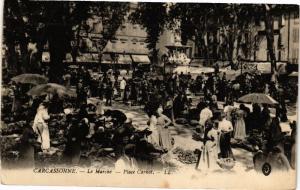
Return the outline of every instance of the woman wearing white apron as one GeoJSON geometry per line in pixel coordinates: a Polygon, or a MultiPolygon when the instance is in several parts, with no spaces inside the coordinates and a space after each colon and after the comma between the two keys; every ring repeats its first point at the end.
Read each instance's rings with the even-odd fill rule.
{"type": "Polygon", "coordinates": [[[219,168],[217,162],[219,150],[219,132],[217,128],[217,125],[211,122],[209,119],[206,123],[206,130],[205,130],[203,150],[201,151],[201,155],[196,168],[202,172],[206,173],[209,171],[213,171],[219,168]]]}
{"type": "Polygon", "coordinates": [[[155,146],[155,147],[159,147],[159,134],[157,126],[157,119],[156,115],[151,115],[149,122],[149,128],[152,133],[148,136],[148,142],[155,146]]]}
{"type": "Polygon", "coordinates": [[[41,143],[41,148],[43,151],[44,152],[48,151],[50,147],[50,139],[48,125],[46,122],[46,120],[50,119],[50,116],[48,115],[47,104],[46,102],[42,102],[44,103],[40,104],[37,110],[37,112],[34,119],[33,128],[34,132],[38,135],[38,137],[37,141],[41,143]]]}

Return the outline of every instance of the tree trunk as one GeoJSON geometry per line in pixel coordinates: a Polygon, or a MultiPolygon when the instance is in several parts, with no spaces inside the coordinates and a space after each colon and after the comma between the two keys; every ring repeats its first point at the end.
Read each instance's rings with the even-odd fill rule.
{"type": "Polygon", "coordinates": [[[209,45],[208,46],[209,42],[209,32],[205,32],[204,37],[204,46],[205,52],[206,66],[208,66],[210,62],[209,45]]]}
{"type": "Polygon", "coordinates": [[[238,39],[237,20],[237,16],[236,13],[233,19],[233,22],[230,27],[229,36],[230,36],[229,41],[229,56],[230,60],[231,68],[236,69],[238,61],[237,59],[238,53],[238,39]]]}
{"type": "Polygon", "coordinates": [[[44,48],[45,42],[46,41],[41,40],[43,41],[37,41],[37,50],[38,50],[36,54],[36,61],[37,63],[36,62],[37,69],[36,67],[36,72],[42,74],[41,70],[42,66],[42,56],[44,48]]]}
{"type": "Polygon", "coordinates": [[[18,58],[15,50],[15,46],[13,42],[7,42],[8,51],[7,56],[8,66],[7,64],[8,68],[8,72],[14,76],[15,75],[19,74],[20,72],[20,70],[18,66],[18,58]]]}
{"type": "Polygon", "coordinates": [[[216,60],[220,59],[219,58],[219,49],[218,36],[218,32],[216,31],[214,31],[213,36],[213,58],[216,60]]]}
{"type": "Polygon", "coordinates": [[[230,64],[232,69],[236,67],[237,59],[237,54],[238,42],[237,37],[235,32],[230,31],[229,37],[228,52],[228,56],[230,64]]]}
{"type": "Polygon", "coordinates": [[[276,65],[276,58],[274,46],[274,36],[273,27],[274,19],[272,15],[270,13],[270,9],[267,4],[266,6],[265,4],[266,8],[264,20],[265,24],[265,28],[267,43],[267,49],[270,57],[271,63],[271,72],[272,74],[277,70],[276,65]]]}
{"type": "Polygon", "coordinates": [[[31,72],[31,68],[29,64],[29,53],[27,48],[28,44],[25,39],[21,41],[20,44],[21,60],[21,66],[20,64],[21,73],[31,72]]]}
{"type": "Polygon", "coordinates": [[[76,47],[72,48],[72,55],[73,63],[77,64],[75,63],[77,63],[76,57],[77,59],[78,53],[80,42],[80,31],[82,27],[82,24],[81,21],[78,27],[78,30],[75,35],[76,35],[76,41],[75,46],[76,47]]]}
{"type": "Polygon", "coordinates": [[[49,76],[49,80],[50,82],[62,84],[63,83],[62,78],[64,71],[64,69],[63,60],[66,54],[66,49],[67,43],[66,39],[64,26],[60,24],[56,24],[48,27],[50,27],[50,34],[48,42],[49,42],[50,63],[49,76]]]}

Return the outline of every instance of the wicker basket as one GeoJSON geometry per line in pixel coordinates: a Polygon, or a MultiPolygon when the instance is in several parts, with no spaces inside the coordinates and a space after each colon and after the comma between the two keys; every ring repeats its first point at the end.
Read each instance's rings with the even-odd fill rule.
{"type": "Polygon", "coordinates": [[[219,166],[223,169],[227,169],[228,170],[232,169],[235,165],[235,161],[231,158],[220,158],[222,159],[218,159],[217,162],[219,166]]]}

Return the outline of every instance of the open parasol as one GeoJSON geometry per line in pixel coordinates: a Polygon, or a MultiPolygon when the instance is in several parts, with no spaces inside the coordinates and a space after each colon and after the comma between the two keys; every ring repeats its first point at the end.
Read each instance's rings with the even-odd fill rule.
{"type": "Polygon", "coordinates": [[[238,100],[239,102],[250,103],[267,104],[272,105],[277,104],[279,103],[270,96],[266,94],[260,93],[251,93],[249,94],[248,94],[239,98],[238,100]]]}
{"type": "Polygon", "coordinates": [[[37,74],[25,73],[27,74],[23,74],[13,77],[11,80],[17,83],[28,84],[32,84],[36,85],[40,84],[44,84],[48,82],[48,78],[42,75],[37,74]]]}
{"type": "Polygon", "coordinates": [[[60,97],[76,97],[77,95],[75,91],[65,87],[65,86],[60,85],[55,83],[46,83],[48,84],[44,84],[38,85],[34,87],[26,93],[29,95],[34,96],[38,96],[50,94],[56,94],[60,97]]]}

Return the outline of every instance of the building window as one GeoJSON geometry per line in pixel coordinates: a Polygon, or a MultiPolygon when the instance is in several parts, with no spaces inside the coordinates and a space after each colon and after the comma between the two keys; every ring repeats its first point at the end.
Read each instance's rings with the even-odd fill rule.
{"type": "Polygon", "coordinates": [[[293,41],[294,43],[298,43],[299,41],[299,28],[293,28],[293,41]]]}

